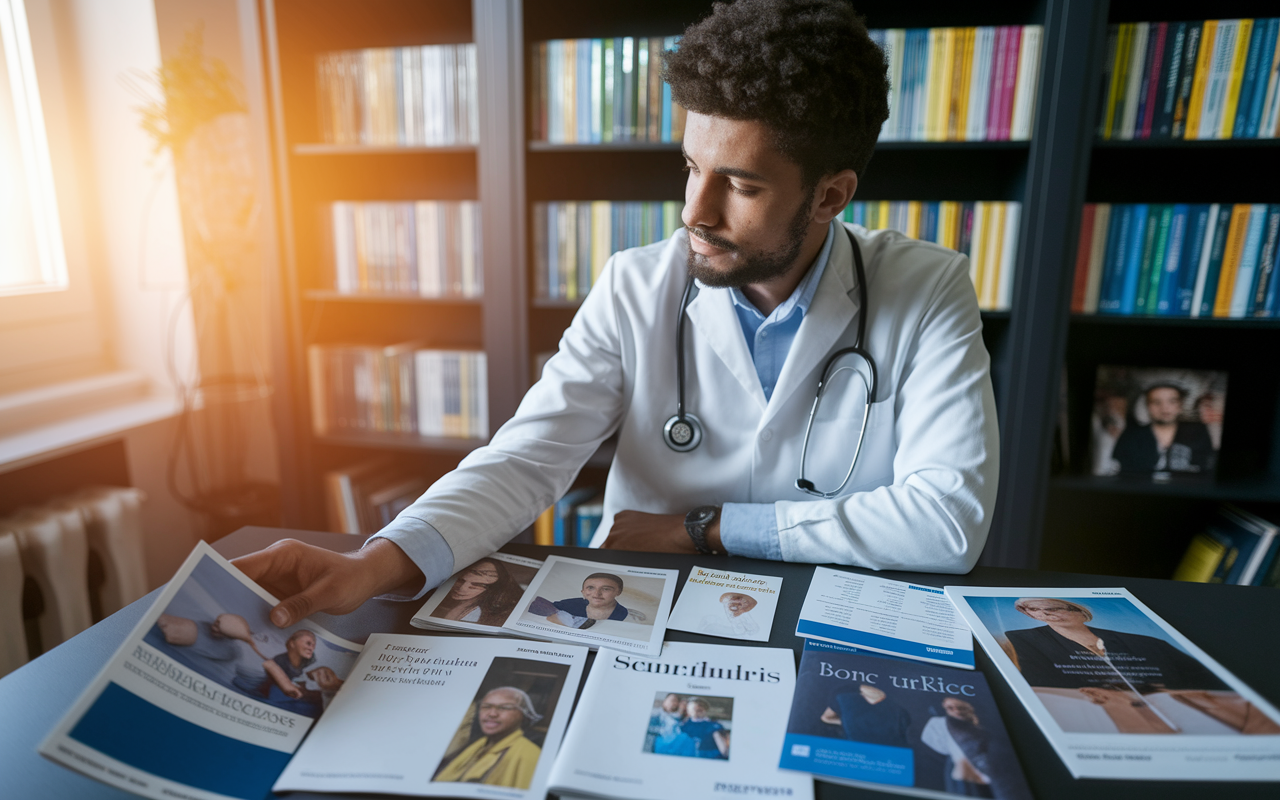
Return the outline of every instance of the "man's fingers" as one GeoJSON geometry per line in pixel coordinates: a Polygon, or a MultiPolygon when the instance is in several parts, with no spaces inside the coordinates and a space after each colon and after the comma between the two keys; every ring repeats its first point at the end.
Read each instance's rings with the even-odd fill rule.
{"type": "Polygon", "coordinates": [[[314,587],[302,593],[285,599],[273,609],[270,616],[271,620],[277,627],[284,628],[308,616],[318,609],[314,587]]]}

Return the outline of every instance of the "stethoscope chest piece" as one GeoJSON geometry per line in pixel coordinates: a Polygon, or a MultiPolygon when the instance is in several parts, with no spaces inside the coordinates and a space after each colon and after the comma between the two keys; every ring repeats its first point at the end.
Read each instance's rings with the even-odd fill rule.
{"type": "Polygon", "coordinates": [[[702,425],[699,419],[690,413],[672,415],[665,423],[663,431],[663,438],[668,447],[677,452],[687,452],[696,448],[702,440],[702,425]]]}

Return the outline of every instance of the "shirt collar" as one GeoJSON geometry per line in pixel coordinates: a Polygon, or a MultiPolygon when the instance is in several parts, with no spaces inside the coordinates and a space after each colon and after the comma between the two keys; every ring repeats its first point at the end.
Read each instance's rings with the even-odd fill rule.
{"type": "Polygon", "coordinates": [[[738,287],[730,288],[730,296],[734,305],[748,312],[763,321],[781,321],[787,319],[797,308],[802,315],[807,312],[828,263],[834,240],[834,228],[837,223],[833,220],[829,225],[828,233],[817,257],[804,277],[785,302],[780,305],[766,318],[746,297],[738,287]]]}

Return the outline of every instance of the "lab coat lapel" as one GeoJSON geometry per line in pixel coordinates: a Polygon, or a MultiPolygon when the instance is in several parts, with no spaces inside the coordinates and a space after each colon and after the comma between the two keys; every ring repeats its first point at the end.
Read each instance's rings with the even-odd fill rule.
{"type": "Polygon", "coordinates": [[[839,224],[829,260],[815,294],[789,350],[766,412],[766,422],[799,388],[813,394],[817,388],[817,379],[812,373],[824,363],[830,352],[849,328],[859,310],[853,266],[851,243],[839,224]]]}
{"type": "MultiPolygon", "coordinates": [[[[699,284],[699,293],[689,304],[686,312],[697,331],[699,339],[711,348],[738,381],[747,395],[753,399],[762,410],[767,406],[761,384],[745,340],[740,321],[734,309],[728,290],[707,288],[699,284]]],[[[698,349],[695,344],[686,355],[686,373],[693,381],[697,380],[698,368],[693,353],[698,349]]]]}

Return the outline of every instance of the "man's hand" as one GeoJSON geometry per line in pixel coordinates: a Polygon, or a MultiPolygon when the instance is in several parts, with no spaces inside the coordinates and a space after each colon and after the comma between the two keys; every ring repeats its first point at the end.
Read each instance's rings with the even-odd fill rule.
{"type": "MultiPolygon", "coordinates": [[[[614,518],[610,533],[601,548],[638,551],[696,554],[697,550],[684,525],[684,515],[661,515],[629,510],[619,512],[614,518]]],[[[720,536],[720,520],[718,514],[716,519],[707,529],[707,544],[716,552],[724,552],[720,536]]]]}
{"type": "Polygon", "coordinates": [[[286,627],[315,612],[349,614],[373,596],[391,592],[414,594],[424,581],[421,571],[397,545],[385,539],[374,540],[360,550],[349,553],[339,553],[286,538],[261,551],[235,559],[231,562],[249,577],[283,601],[271,611],[271,621],[279,627],[286,627]]]}

